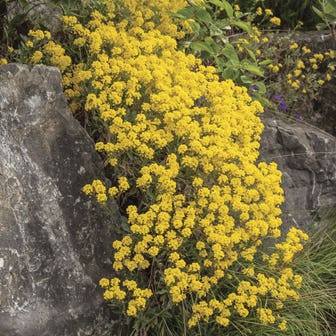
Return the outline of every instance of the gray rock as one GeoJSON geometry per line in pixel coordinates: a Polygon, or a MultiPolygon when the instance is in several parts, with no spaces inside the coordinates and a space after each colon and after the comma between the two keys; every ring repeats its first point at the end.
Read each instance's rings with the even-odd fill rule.
{"type": "Polygon", "coordinates": [[[285,193],[285,201],[283,205],[283,220],[285,230],[292,226],[300,227],[306,230],[312,222],[317,211],[321,210],[325,211],[332,208],[336,208],[336,138],[322,130],[301,121],[295,121],[290,123],[283,120],[277,115],[269,113],[265,113],[262,117],[265,127],[262,137],[260,155],[260,160],[268,162],[272,161],[277,162],[279,169],[283,172],[282,183],[285,193]]]}
{"type": "Polygon", "coordinates": [[[97,284],[102,276],[111,274],[111,228],[119,219],[116,207],[111,205],[112,215],[106,215],[81,192],[81,186],[102,175],[102,164],[87,133],[72,116],[63,95],[59,70],[52,67],[9,64],[0,67],[0,289],[0,336],[61,336],[103,335],[110,327],[109,317],[102,301],[102,294],[97,284]]]}
{"type": "Polygon", "coordinates": [[[28,20],[35,23],[41,24],[53,33],[58,32],[61,26],[60,18],[62,14],[61,7],[56,5],[56,3],[51,0],[28,0],[24,1],[20,0],[12,0],[7,2],[7,19],[10,23],[20,17],[20,21],[24,22],[28,20]]]}

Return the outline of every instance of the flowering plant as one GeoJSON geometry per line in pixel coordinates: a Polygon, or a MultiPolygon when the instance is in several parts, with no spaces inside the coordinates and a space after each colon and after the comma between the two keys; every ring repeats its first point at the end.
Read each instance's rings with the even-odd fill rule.
{"type": "MultiPolygon", "coordinates": [[[[184,334],[192,327],[200,334],[207,334],[209,328],[216,330],[247,328],[251,321],[285,330],[287,322],[280,313],[287,300],[299,299],[298,291],[302,278],[293,272],[290,265],[296,252],[302,249],[302,242],[308,238],[302,231],[292,228],[282,243],[277,243],[271,253],[264,243],[281,236],[280,204],[283,200],[283,192],[280,186],[281,175],[274,164],[256,163],[262,126],[259,116],[263,109],[260,103],[251,99],[246,88],[238,87],[230,80],[220,81],[213,67],[203,65],[199,59],[176,50],[176,40],[170,36],[181,37],[183,32],[179,30],[170,17],[161,17],[140,2],[122,5],[133,20],[116,20],[116,7],[107,1],[106,14],[95,12],[85,27],[72,17],[63,18],[68,30],[74,39],[73,44],[79,48],[87,47],[88,59],[73,72],[65,75],[65,83],[76,83],[80,79],[80,84],[76,89],[86,88],[85,110],[89,113],[97,113],[106,124],[106,133],[96,145],[97,150],[103,153],[107,163],[113,167],[115,177],[113,186],[109,188],[97,180],[83,188],[85,193],[95,196],[98,202],[104,203],[109,197],[126,200],[122,208],[128,219],[123,237],[113,243],[115,277],[101,279],[105,299],[122,306],[129,325],[142,332],[153,332],[159,324],[165,333],[184,334]],[[136,202],[126,194],[137,195],[136,202]],[[179,323],[175,323],[174,316],[180,316],[179,323]]],[[[169,5],[182,5],[177,2],[169,5]]]]}

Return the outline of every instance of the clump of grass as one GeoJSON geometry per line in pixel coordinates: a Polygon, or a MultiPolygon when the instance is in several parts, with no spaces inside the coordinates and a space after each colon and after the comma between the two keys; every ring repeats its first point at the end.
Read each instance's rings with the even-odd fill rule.
{"type": "Polygon", "coordinates": [[[295,271],[303,276],[301,292],[301,299],[287,304],[286,309],[287,310],[286,317],[287,321],[295,321],[295,323],[290,323],[289,335],[303,336],[318,335],[328,336],[335,335],[336,319],[336,211],[323,216],[321,220],[315,223],[309,240],[306,244],[304,250],[299,253],[296,258],[293,267],[295,271]]]}

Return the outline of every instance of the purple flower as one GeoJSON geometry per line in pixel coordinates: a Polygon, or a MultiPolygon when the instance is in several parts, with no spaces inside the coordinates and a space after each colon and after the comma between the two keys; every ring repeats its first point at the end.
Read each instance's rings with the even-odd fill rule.
{"type": "Polygon", "coordinates": [[[254,84],[250,87],[255,91],[259,91],[259,87],[255,84],[254,84]]]}
{"type": "Polygon", "coordinates": [[[287,110],[287,106],[285,101],[282,99],[281,99],[278,105],[278,109],[281,111],[285,112],[287,110]]]}
{"type": "Polygon", "coordinates": [[[277,93],[278,94],[275,94],[272,98],[278,102],[278,109],[281,111],[285,112],[287,110],[287,106],[285,101],[281,95],[277,93]]]}
{"type": "Polygon", "coordinates": [[[295,113],[295,119],[298,121],[302,120],[302,116],[301,115],[297,113],[296,115],[295,113]]]}
{"type": "Polygon", "coordinates": [[[279,100],[283,99],[281,95],[280,94],[276,94],[272,97],[274,98],[272,99],[279,100]]]}

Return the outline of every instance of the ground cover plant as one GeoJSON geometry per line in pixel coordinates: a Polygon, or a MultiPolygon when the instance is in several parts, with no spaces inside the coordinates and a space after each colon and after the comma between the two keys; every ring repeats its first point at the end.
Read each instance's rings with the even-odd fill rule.
{"type": "MultiPolygon", "coordinates": [[[[63,16],[63,31],[58,40],[44,29],[30,30],[17,50],[9,50],[11,59],[58,66],[62,73],[65,93],[72,111],[90,131],[110,173],[112,186],[96,179],[84,186],[83,191],[94,198],[104,207],[110,197],[118,202],[123,218],[119,228],[120,238],[113,242],[114,275],[103,277],[100,282],[104,296],[117,315],[119,335],[328,335],[335,302],[331,289],[333,284],[321,278],[332,279],[335,270],[331,238],[321,261],[317,258],[318,238],[309,240],[307,234],[293,227],[284,235],[281,231],[280,206],[283,201],[280,172],[274,163],[257,162],[260,136],[263,128],[260,118],[263,108],[261,102],[273,102],[282,111],[288,102],[283,87],[276,88],[270,96],[271,84],[279,82],[280,68],[287,68],[285,84],[300,93],[305,68],[320,62],[321,56],[312,55],[315,61],[299,61],[300,53],[310,55],[311,51],[290,47],[293,43],[289,40],[283,48],[287,52],[297,52],[297,58],[280,65],[280,59],[271,60],[262,53],[266,37],[249,21],[256,15],[242,13],[240,8],[225,1],[129,1],[95,1],[89,16],[63,16]],[[216,29],[226,30],[227,39],[221,40],[216,29]],[[219,19],[226,22],[224,27],[218,26],[219,19]],[[298,87],[292,85],[300,78],[298,87]],[[308,268],[312,276],[305,276],[308,268]],[[311,294],[316,301],[308,300],[311,294]],[[231,40],[231,34],[239,35],[231,40]]],[[[262,9],[262,13],[271,24],[279,23],[270,9],[262,9]]],[[[332,50],[321,57],[333,57],[332,50]]],[[[313,80],[322,80],[317,73],[313,80]]]]}

